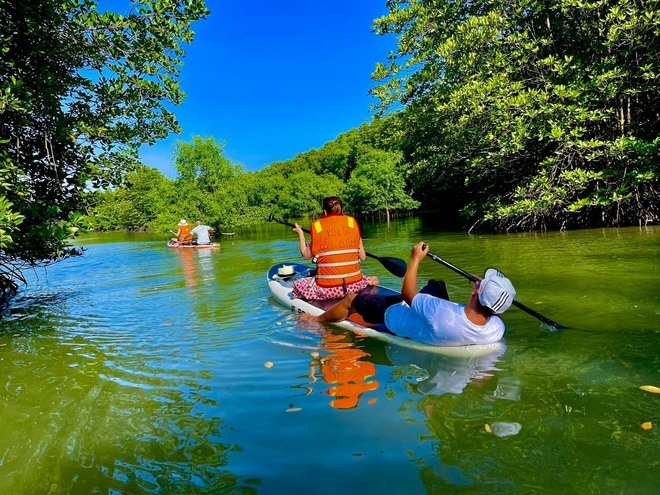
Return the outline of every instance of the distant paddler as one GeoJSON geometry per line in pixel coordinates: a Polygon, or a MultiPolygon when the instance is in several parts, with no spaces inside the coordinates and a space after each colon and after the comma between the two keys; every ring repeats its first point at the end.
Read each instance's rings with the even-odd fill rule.
{"type": "Polygon", "coordinates": [[[214,232],[214,228],[202,224],[201,220],[195,220],[195,228],[192,229],[191,233],[194,238],[191,244],[198,245],[211,245],[210,235],[214,232]]]}
{"type": "Polygon", "coordinates": [[[169,231],[176,235],[176,237],[172,238],[170,242],[180,245],[191,245],[193,238],[192,233],[192,228],[185,219],[181,219],[178,224],[178,228],[177,233],[171,230],[169,231]]]}

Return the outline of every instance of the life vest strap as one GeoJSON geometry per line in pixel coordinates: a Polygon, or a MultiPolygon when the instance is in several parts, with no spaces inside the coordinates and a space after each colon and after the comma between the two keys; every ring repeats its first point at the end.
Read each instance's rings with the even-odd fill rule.
{"type": "Polygon", "coordinates": [[[359,275],[363,272],[360,270],[354,272],[345,274],[332,275],[320,274],[317,273],[316,278],[319,279],[344,279],[359,275]]]}
{"type": "Polygon", "coordinates": [[[343,266],[358,265],[360,261],[347,261],[343,262],[325,263],[317,263],[317,267],[336,267],[343,266]]]}
{"type": "Polygon", "coordinates": [[[350,249],[342,250],[328,251],[319,253],[316,255],[317,257],[322,256],[338,255],[342,254],[359,253],[359,248],[355,249],[350,249]]]}

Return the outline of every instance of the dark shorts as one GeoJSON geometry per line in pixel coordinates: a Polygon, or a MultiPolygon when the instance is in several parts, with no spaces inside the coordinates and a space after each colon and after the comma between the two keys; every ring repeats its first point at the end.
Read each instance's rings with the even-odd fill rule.
{"type": "MultiPolygon", "coordinates": [[[[358,293],[353,302],[353,307],[357,313],[359,313],[366,322],[374,324],[383,324],[385,311],[392,305],[400,303],[403,299],[401,296],[387,296],[372,294],[358,293]]],[[[449,298],[444,281],[433,280],[429,280],[426,286],[420,290],[420,293],[428,294],[442,299],[449,300],[449,298]]]]}
{"type": "Polygon", "coordinates": [[[384,323],[384,315],[387,308],[402,301],[403,300],[401,296],[387,296],[375,294],[370,294],[358,293],[353,302],[353,307],[358,314],[360,314],[365,321],[372,324],[380,324],[384,323]]]}

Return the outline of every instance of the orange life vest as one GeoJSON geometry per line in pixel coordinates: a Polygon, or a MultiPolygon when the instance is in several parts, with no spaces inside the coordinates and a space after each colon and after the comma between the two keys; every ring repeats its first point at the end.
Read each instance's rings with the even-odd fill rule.
{"type": "Polygon", "coordinates": [[[360,268],[359,253],[361,236],[358,223],[353,217],[339,214],[326,216],[312,223],[310,249],[317,266],[316,283],[322,287],[335,287],[360,281],[363,276],[360,268]]]}
{"type": "Polygon", "coordinates": [[[192,237],[191,232],[192,228],[191,225],[184,225],[180,227],[179,241],[183,244],[190,244],[192,241],[192,237]]]}

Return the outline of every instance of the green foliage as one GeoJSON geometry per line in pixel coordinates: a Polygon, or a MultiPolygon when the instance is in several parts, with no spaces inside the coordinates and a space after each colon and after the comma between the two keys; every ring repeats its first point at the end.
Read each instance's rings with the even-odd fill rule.
{"type": "Polygon", "coordinates": [[[610,0],[422,1],[388,1],[390,13],[374,22],[376,33],[397,36],[398,50],[375,69],[373,94],[380,98],[379,114],[372,122],[346,132],[322,146],[250,174],[223,156],[223,146],[212,139],[194,138],[192,142],[177,144],[175,163],[180,177],[152,187],[162,192],[154,195],[152,211],[137,200],[150,195],[144,192],[124,203],[127,193],[113,193],[114,209],[123,212],[108,224],[162,228],[173,226],[180,217],[196,217],[230,229],[264,220],[270,212],[283,217],[317,216],[323,196],[342,195],[352,213],[382,213],[426,207],[441,208],[448,222],[461,215],[464,223],[508,230],[657,222],[659,217],[658,166],[660,159],[658,76],[658,13],[656,1],[610,0]]]}
{"type": "Polygon", "coordinates": [[[326,174],[320,176],[307,169],[286,175],[270,170],[249,174],[239,165],[233,163],[224,156],[223,145],[212,139],[203,139],[196,136],[190,143],[182,142],[177,143],[174,160],[179,173],[175,180],[168,179],[157,170],[145,167],[127,175],[125,185],[115,191],[98,194],[93,214],[95,227],[103,230],[122,229],[136,230],[146,228],[160,232],[166,232],[174,227],[181,217],[190,220],[199,219],[221,231],[233,230],[250,227],[265,220],[271,211],[289,216],[302,216],[318,212],[323,197],[336,194],[344,185],[334,176],[326,174]]]}
{"type": "Polygon", "coordinates": [[[451,2],[438,0],[427,2],[390,2],[390,13],[374,22],[379,34],[395,34],[399,41],[398,52],[391,55],[388,64],[380,64],[373,75],[381,84],[372,92],[382,100],[381,110],[398,101],[406,106],[400,117],[405,137],[400,141],[405,160],[411,162],[411,183],[429,205],[434,200],[428,192],[433,191],[442,202],[455,205],[473,220],[490,222],[501,229],[578,226],[609,223],[654,222],[658,220],[658,45],[658,13],[656,2],[585,0],[451,2]]]}
{"type": "Polygon", "coordinates": [[[124,186],[114,191],[97,193],[92,216],[95,227],[102,230],[124,229],[135,230],[147,228],[159,232],[165,232],[174,227],[180,218],[199,219],[221,231],[248,228],[265,220],[271,212],[278,216],[297,217],[319,216],[323,197],[336,195],[343,196],[346,188],[344,181],[334,173],[341,175],[349,173],[349,187],[359,185],[349,202],[353,213],[367,213],[414,209],[419,205],[405,193],[405,181],[400,168],[400,154],[371,148],[357,142],[357,131],[352,131],[335,142],[329,143],[320,149],[304,153],[287,162],[276,163],[258,172],[250,173],[224,156],[224,144],[194,136],[191,142],[177,142],[174,159],[178,174],[175,180],[168,179],[157,170],[143,167],[127,175],[124,186]],[[354,146],[347,145],[353,139],[354,146]]]}
{"type": "MultiPolygon", "coordinates": [[[[160,212],[171,210],[170,206],[176,202],[177,196],[175,184],[156,169],[143,166],[139,166],[135,171],[127,173],[123,187],[111,192],[107,191],[98,193],[93,201],[96,205],[90,218],[93,228],[100,230],[114,230],[118,229],[131,230],[140,230],[159,223],[160,212]]],[[[176,224],[180,217],[175,220],[176,216],[176,210],[171,220],[170,225],[176,224]]]]}
{"type": "Polygon", "coordinates": [[[192,143],[177,141],[175,149],[175,163],[179,179],[189,185],[194,185],[200,190],[212,191],[219,187],[225,182],[234,178],[243,172],[242,166],[233,163],[224,156],[224,143],[218,143],[212,138],[203,139],[199,136],[194,136],[192,143]]]}
{"type": "Polygon", "coordinates": [[[299,217],[310,215],[316,215],[320,214],[322,201],[324,197],[333,196],[341,196],[344,188],[344,183],[338,178],[331,174],[325,174],[320,176],[308,170],[304,170],[291,176],[287,181],[281,184],[284,190],[280,203],[280,207],[286,212],[286,216],[299,217]]]}
{"type": "Polygon", "coordinates": [[[357,161],[358,165],[352,174],[346,189],[346,202],[349,210],[364,213],[372,213],[385,212],[388,218],[391,211],[400,210],[413,210],[419,207],[419,202],[415,201],[405,192],[406,184],[400,165],[402,160],[401,153],[378,150],[371,148],[365,148],[361,153],[357,161]]]}
{"type": "Polygon", "coordinates": [[[7,197],[15,188],[13,180],[17,172],[16,168],[4,150],[0,150],[0,162],[4,168],[0,168],[0,249],[5,249],[13,245],[14,242],[11,234],[16,231],[24,220],[24,216],[16,211],[13,204],[7,197]]]}
{"type": "MultiPolygon", "coordinates": [[[[120,183],[125,173],[137,165],[137,150],[144,143],[152,143],[179,129],[169,106],[181,103],[183,96],[177,80],[184,53],[183,45],[192,42],[191,23],[208,15],[203,0],[134,0],[127,15],[99,11],[94,0],[46,0],[23,2],[0,0],[0,154],[2,211],[0,242],[0,263],[9,266],[18,261],[33,264],[44,263],[78,252],[67,244],[78,230],[89,187],[107,188],[120,183]]],[[[143,219],[136,218],[130,224],[142,223],[143,219]]]]}

